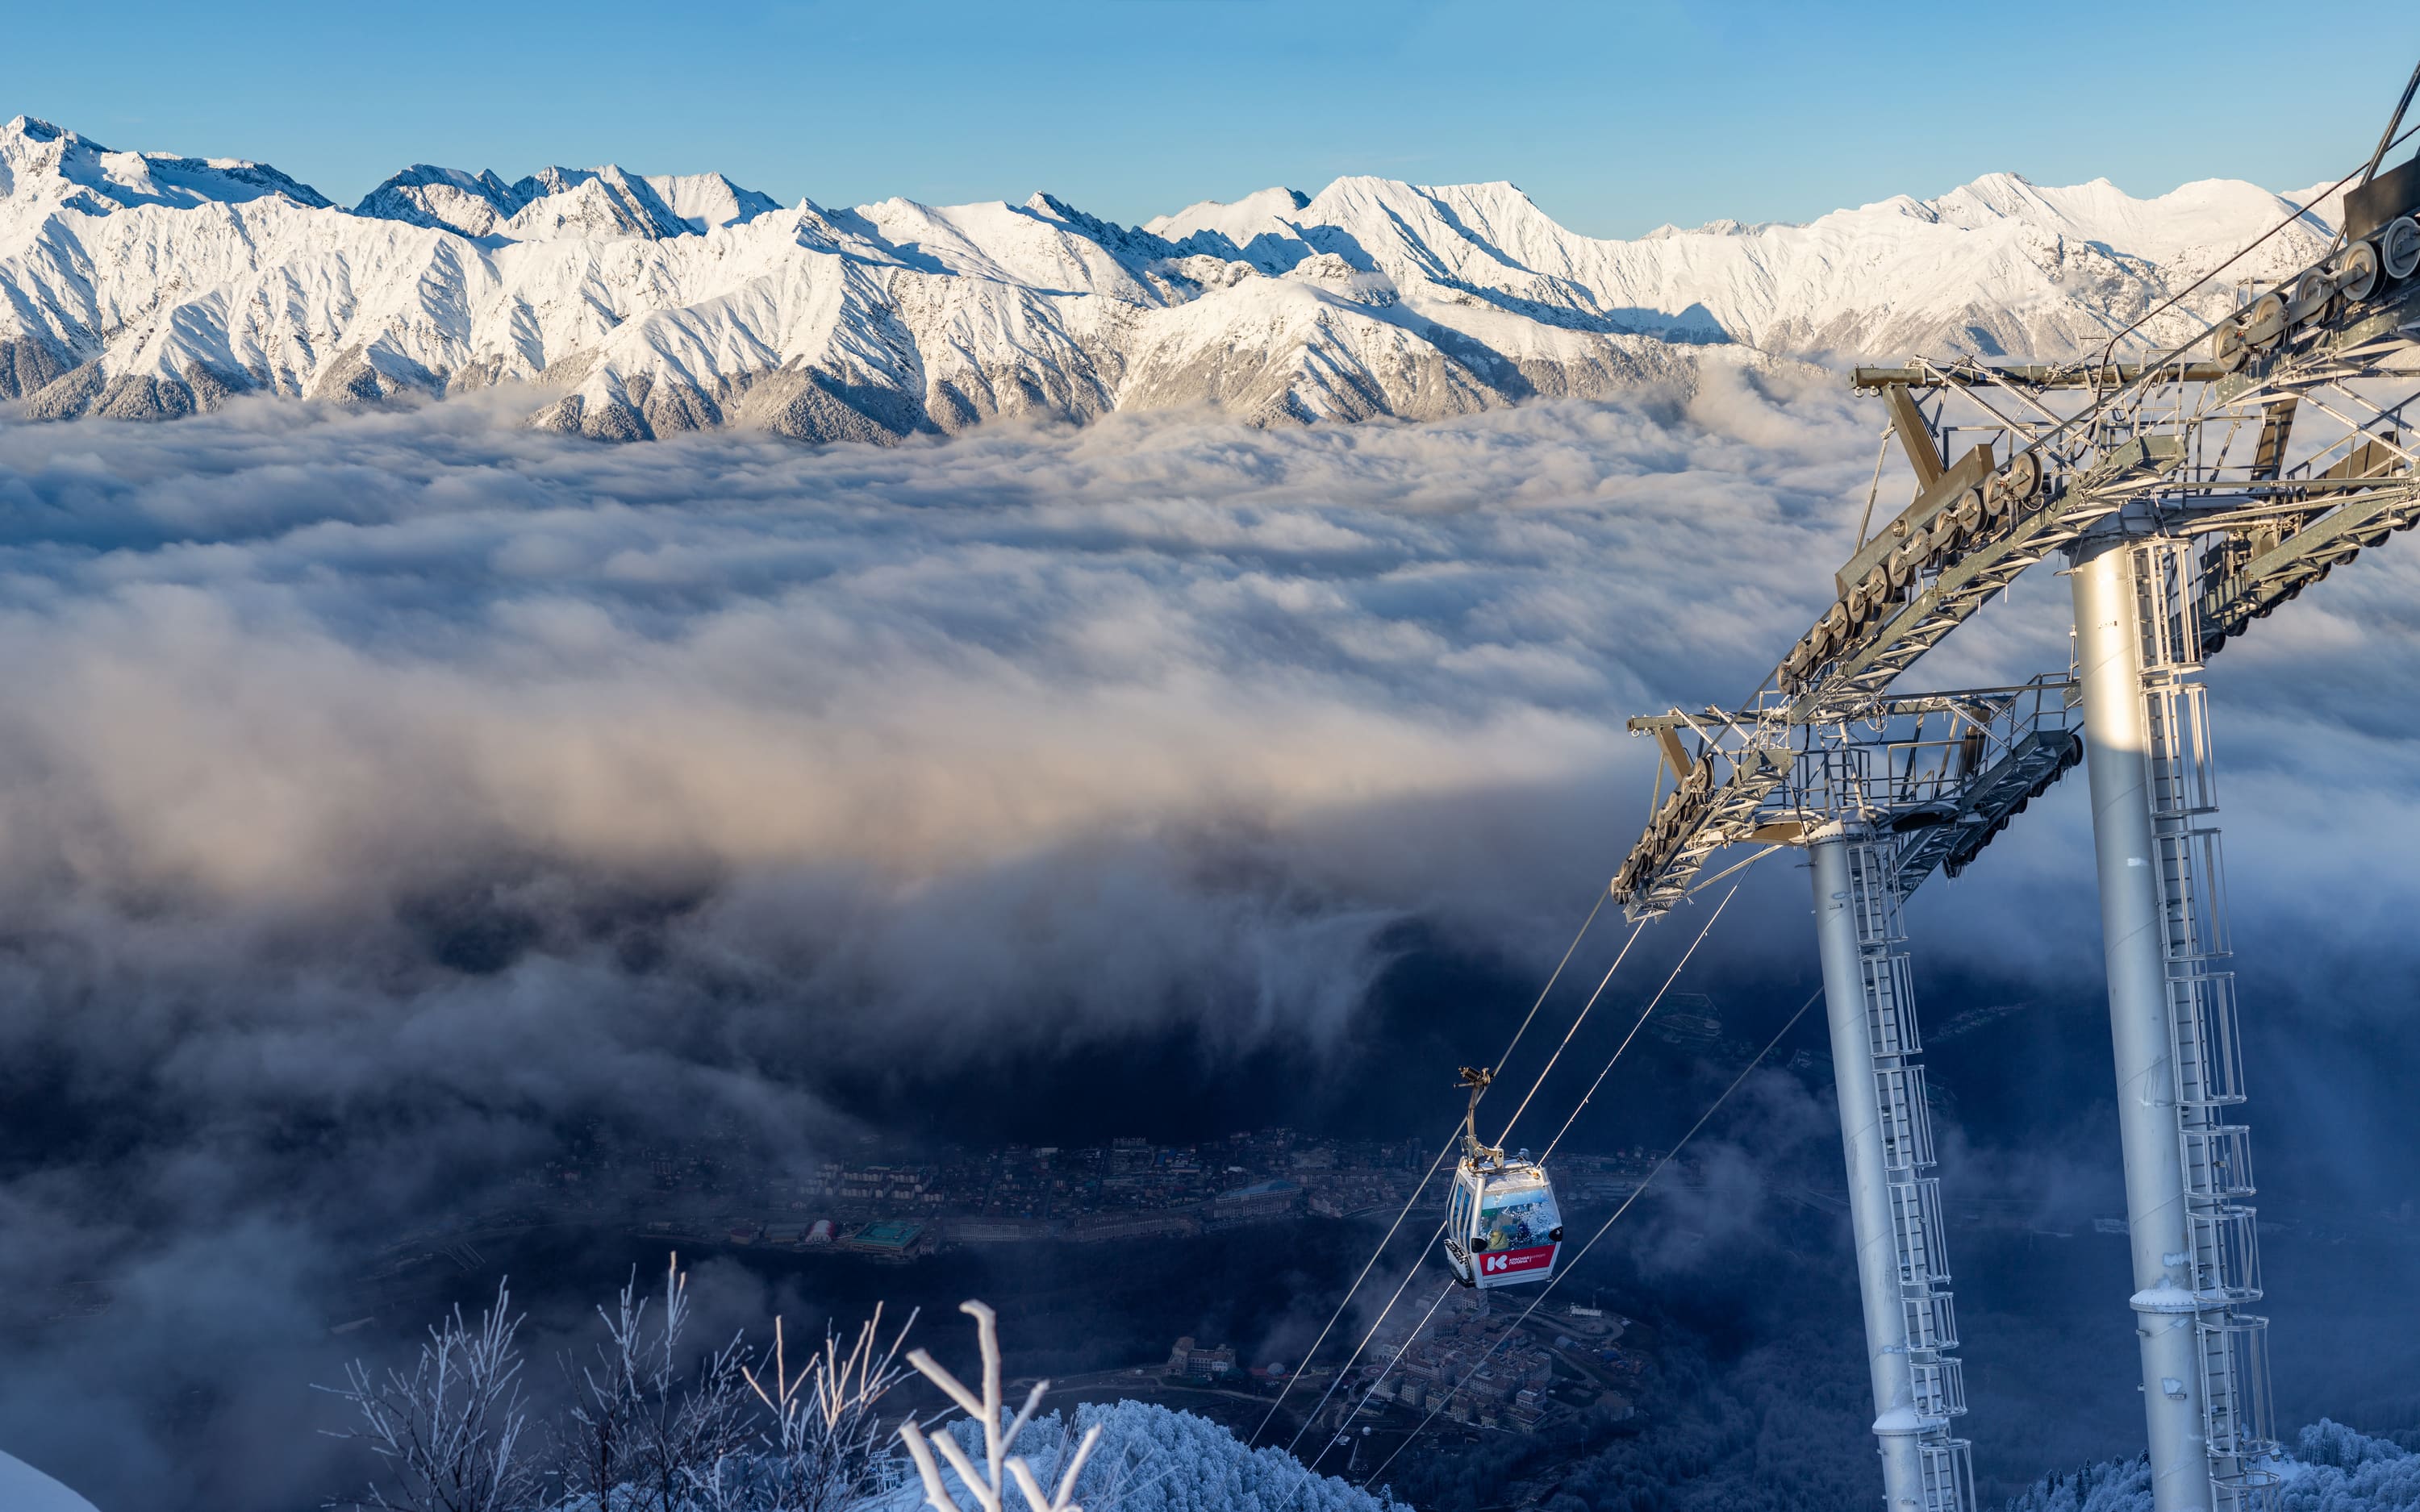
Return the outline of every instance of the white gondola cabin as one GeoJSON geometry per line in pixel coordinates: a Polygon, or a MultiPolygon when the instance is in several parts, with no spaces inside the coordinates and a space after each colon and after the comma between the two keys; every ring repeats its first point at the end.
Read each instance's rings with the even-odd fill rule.
{"type": "Polygon", "coordinates": [[[1513,1157],[1480,1144],[1475,1137],[1475,1107],[1492,1077],[1488,1072],[1464,1069],[1464,1085],[1471,1089],[1470,1114],[1466,1122],[1464,1157],[1458,1164],[1450,1197],[1444,1248],[1453,1274],[1463,1285],[1485,1289],[1550,1279],[1564,1232],[1553,1187],[1541,1166],[1526,1158],[1527,1150],[1513,1157]]]}

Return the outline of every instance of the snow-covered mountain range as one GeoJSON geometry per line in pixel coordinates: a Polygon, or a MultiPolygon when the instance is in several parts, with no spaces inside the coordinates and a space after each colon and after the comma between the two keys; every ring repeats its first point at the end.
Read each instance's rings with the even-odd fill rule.
{"type": "MultiPolygon", "coordinates": [[[[2063,356],[2102,340],[2294,210],[2286,199],[2246,183],[2210,179],[2144,201],[2102,181],[2058,190],[1994,174],[1931,201],[1899,197],[1795,225],[1723,223],[1615,241],[1568,232],[1509,183],[1427,187],[1372,177],[1342,177],[1314,195],[1280,188],[1122,227],[1050,197],[941,208],[895,199],[847,209],[780,205],[722,177],[547,168],[520,179],[420,164],[395,175],[349,210],[263,163],[113,151],[71,131],[21,116],[0,127],[0,393],[33,417],[175,417],[250,391],[354,401],[527,381],[533,423],[611,440],[747,424],[802,438],[887,440],[1020,414],[1082,421],[1113,409],[1207,406],[1259,423],[1439,417],[1553,394],[1597,394],[1647,379],[1689,379],[1699,363],[1963,351],[2017,358],[2063,356]]],[[[2309,261],[2327,242],[2322,206],[2227,276],[2272,276],[2309,261]]],[[[2226,304],[2232,284],[2203,291],[2156,330],[2226,304]]]]}

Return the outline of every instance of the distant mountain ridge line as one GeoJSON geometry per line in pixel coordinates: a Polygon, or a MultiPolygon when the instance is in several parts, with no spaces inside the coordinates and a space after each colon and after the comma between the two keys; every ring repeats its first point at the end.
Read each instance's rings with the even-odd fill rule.
{"type": "MultiPolygon", "coordinates": [[[[612,440],[748,425],[804,439],[887,441],[1016,416],[1080,423],[1119,409],[1208,408],[1258,424],[1444,417],[1553,395],[1600,395],[1645,382],[1694,383],[1705,364],[1920,352],[2056,359],[2104,340],[2294,210],[2288,200],[2246,183],[2211,179],[2138,200],[2102,180],[2060,190],[1995,173],[1930,201],[1900,196],[1799,224],[1722,222],[1619,241],[1572,234],[1507,182],[1436,187],[1347,176],[1313,194],[1280,187],[1122,226],[1052,197],[937,208],[897,198],[844,209],[780,204],[724,177],[549,167],[509,183],[494,173],[417,164],[387,178],[349,210],[271,167],[246,161],[121,152],[22,116],[0,127],[0,395],[31,418],[171,418],[256,393],[358,403],[517,382],[533,384],[531,424],[612,440]]],[[[2317,256],[2333,230],[2320,206],[2262,249],[2243,271],[2275,275],[2317,256]]],[[[2199,291],[2147,334],[2171,337],[2232,299],[2226,285],[2199,291]]]]}

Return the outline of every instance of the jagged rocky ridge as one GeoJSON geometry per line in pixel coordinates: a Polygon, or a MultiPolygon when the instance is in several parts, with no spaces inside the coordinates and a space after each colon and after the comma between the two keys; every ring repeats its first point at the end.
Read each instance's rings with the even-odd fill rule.
{"type": "MultiPolygon", "coordinates": [[[[349,210],[265,164],[116,151],[23,116],[0,127],[0,394],[31,417],[172,418],[252,392],[357,402],[527,381],[534,424],[614,440],[741,424],[811,440],[892,440],[1013,415],[1084,421],[1112,409],[1210,407],[1255,423],[1440,418],[1545,395],[1597,394],[1647,380],[1690,381],[1699,363],[1919,351],[2055,358],[2098,342],[2291,211],[2284,199],[2247,184],[2214,179],[2139,201],[2103,181],[2058,190],[1995,174],[1931,202],[1900,197],[1796,225],[1667,227],[1630,242],[1571,234],[1508,183],[1435,187],[1348,177],[1312,196],[1280,188],[1125,228],[1050,198],[937,208],[897,198],[850,209],[777,204],[723,177],[547,168],[519,180],[421,164],[396,175],[349,210]]],[[[2301,266],[2323,247],[2329,227],[2309,214],[2242,270],[2253,277],[2301,266]]],[[[2230,295],[2221,286],[2187,305],[2215,311],[2230,295]]]]}

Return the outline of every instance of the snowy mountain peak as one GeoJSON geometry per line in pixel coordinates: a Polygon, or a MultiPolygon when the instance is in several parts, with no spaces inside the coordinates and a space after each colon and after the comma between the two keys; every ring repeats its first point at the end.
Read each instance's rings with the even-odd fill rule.
{"type": "Polygon", "coordinates": [[[361,201],[351,213],[452,231],[473,239],[499,237],[511,240],[585,238],[658,239],[709,232],[720,226],[740,224],[781,208],[770,196],[743,188],[721,174],[636,176],[612,164],[586,170],[550,165],[509,185],[495,174],[416,164],[386,179],[361,201]]]}
{"type": "Polygon", "coordinates": [[[783,207],[770,196],[743,187],[720,173],[683,175],[648,175],[644,181],[690,230],[703,235],[721,226],[743,224],[764,214],[779,211],[783,207]]]}
{"type": "Polygon", "coordinates": [[[662,239],[691,234],[693,229],[666,204],[650,182],[612,164],[585,170],[549,166],[511,186],[523,205],[498,231],[514,240],[554,239],[567,237],[662,239]]]}
{"type": "Polygon", "coordinates": [[[1736,237],[1756,235],[1778,226],[1788,226],[1790,223],[1772,222],[1745,223],[1730,218],[1718,218],[1696,227],[1685,228],[1666,223],[1644,234],[1641,239],[1652,241],[1689,236],[1736,237]]]}
{"type": "Polygon", "coordinates": [[[468,237],[485,237],[521,208],[525,201],[491,170],[477,173],[416,163],[379,184],[353,208],[353,214],[451,230],[468,237]]]}
{"type": "Polygon", "coordinates": [[[277,195],[302,207],[326,208],[332,203],[314,190],[268,165],[238,158],[194,159],[158,153],[116,151],[47,121],[21,114],[0,127],[0,203],[33,204],[96,216],[145,205],[187,208],[209,204],[241,204],[277,195]]]}
{"type": "Polygon", "coordinates": [[[1220,233],[1233,239],[1256,230],[1272,221],[1286,222],[1311,203],[1310,196],[1289,188],[1274,187],[1252,193],[1234,202],[1201,201],[1172,214],[1152,218],[1140,229],[1177,242],[1202,231],[1220,233]]]}
{"type": "Polygon", "coordinates": [[[1310,196],[1291,188],[1274,187],[1251,193],[1235,202],[1203,201],[1146,222],[1140,230],[1167,240],[1177,256],[1201,256],[1246,264],[1262,273],[1280,273],[1301,259],[1303,249],[1295,217],[1312,203],[1310,196]]]}

